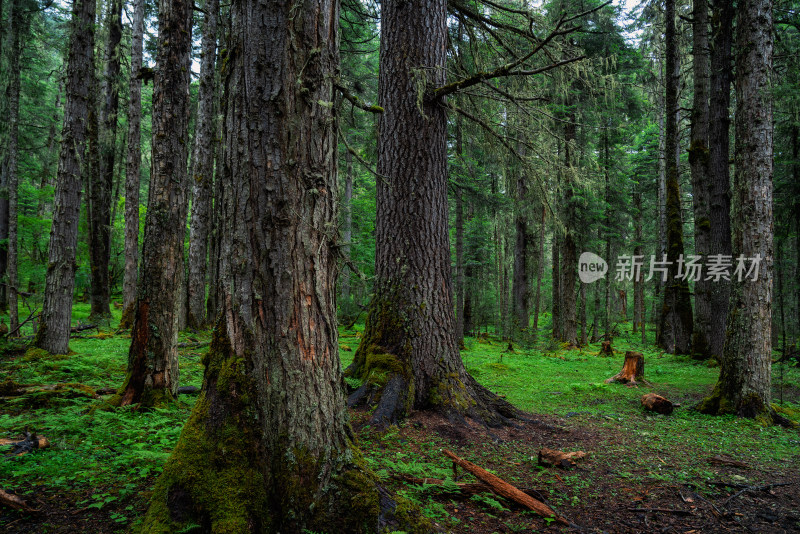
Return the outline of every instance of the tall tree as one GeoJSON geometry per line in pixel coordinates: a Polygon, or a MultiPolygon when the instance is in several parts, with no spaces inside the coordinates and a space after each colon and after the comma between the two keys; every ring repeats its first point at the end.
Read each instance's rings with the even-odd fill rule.
{"type": "MultiPolygon", "coordinates": [[[[695,254],[704,257],[708,257],[710,233],[709,204],[709,180],[708,176],[709,160],[709,113],[710,63],[708,29],[708,4],[706,0],[694,0],[692,17],[693,39],[693,100],[691,127],[691,143],[689,149],[689,161],[691,170],[694,219],[694,234],[695,254]]],[[[704,359],[709,357],[712,313],[710,301],[710,281],[702,275],[694,284],[695,304],[694,322],[692,337],[692,354],[694,358],[704,359]]]]}
{"type": "MultiPolygon", "coordinates": [[[[732,45],[734,9],[733,0],[718,0],[713,3],[711,64],[709,118],[709,164],[708,168],[709,222],[710,229],[708,254],[715,256],[728,256],[732,254],[730,172],[729,168],[730,120],[729,114],[732,71],[732,45]]],[[[722,357],[725,343],[730,294],[730,283],[723,278],[710,285],[710,319],[708,341],[708,354],[717,358],[722,357]]]]}
{"type": "Polygon", "coordinates": [[[142,112],[141,101],[144,19],[144,0],[134,0],[133,15],[131,27],[131,61],[129,87],[127,150],[125,190],[125,220],[123,298],[123,312],[119,328],[129,328],[132,324],[133,314],[135,306],[138,263],[139,212],[141,150],[141,118],[142,112]]]}
{"type": "Polygon", "coordinates": [[[108,6],[106,25],[108,33],[104,57],[104,73],[102,83],[102,100],[99,104],[99,170],[87,176],[87,217],[89,226],[90,300],[90,317],[94,320],[107,320],[110,316],[110,281],[109,274],[111,222],[111,202],[116,154],[117,115],[119,104],[120,45],[122,34],[122,0],[113,0],[108,6]]]}
{"type": "Polygon", "coordinates": [[[684,254],[683,235],[683,225],[679,179],[679,168],[677,155],[679,143],[678,120],[679,107],[678,96],[680,77],[675,5],[676,0],[665,0],[665,11],[666,84],[665,93],[665,158],[666,169],[667,259],[669,266],[667,278],[665,285],[658,341],[660,346],[670,353],[687,354],[691,351],[692,321],[692,311],[688,283],[684,278],[679,278],[679,258],[684,254]]]}
{"type": "Polygon", "coordinates": [[[773,119],[770,88],[773,48],[773,12],[771,0],[744,0],[737,5],[735,40],[736,54],[735,168],[733,190],[733,246],[737,268],[745,264],[745,272],[732,277],[729,321],[719,379],[711,395],[698,406],[703,413],[728,414],[772,420],[771,396],[773,247],[772,192],[773,162],[773,119]],[[747,276],[747,269],[761,260],[756,276],[747,276]]]}
{"type": "Polygon", "coordinates": [[[51,353],[64,354],[68,352],[72,304],[75,275],[82,176],[86,169],[88,157],[88,125],[91,103],[91,88],[94,83],[94,34],[95,0],[76,0],[73,4],[67,72],[65,111],[49,246],[44,300],[35,345],[51,353]]]}
{"type": "Polygon", "coordinates": [[[152,171],[149,192],[142,257],[125,382],[116,401],[123,406],[136,403],[152,405],[174,397],[178,388],[177,331],[176,305],[184,270],[183,245],[188,204],[187,193],[187,144],[190,100],[189,95],[193,4],[186,0],[160,0],[158,23],[159,29],[156,74],[154,78],[152,171]]]}
{"type": "Polygon", "coordinates": [[[435,409],[451,416],[469,415],[490,424],[500,424],[516,413],[513,408],[477,383],[466,371],[460,356],[455,330],[448,224],[446,116],[444,107],[435,88],[444,86],[447,43],[447,3],[443,0],[388,0],[382,4],[379,94],[379,104],[384,110],[380,118],[377,197],[375,284],[364,333],[349,374],[364,380],[364,385],[349,399],[352,404],[364,399],[373,388],[382,388],[379,404],[373,414],[373,421],[380,424],[396,421],[411,409],[435,409]]]}
{"type": "Polygon", "coordinates": [[[202,328],[206,323],[206,280],[209,233],[211,224],[212,188],[214,169],[214,136],[216,129],[214,108],[216,99],[215,92],[215,69],[219,4],[218,0],[206,0],[203,30],[201,66],[199,83],[197,124],[194,142],[193,171],[187,292],[188,296],[187,325],[191,328],[202,328]]]}
{"type": "Polygon", "coordinates": [[[381,499],[374,475],[369,473],[350,439],[338,353],[335,307],[336,253],[335,249],[336,139],[333,105],[333,82],[338,65],[338,1],[312,0],[298,13],[293,5],[277,1],[237,0],[232,5],[232,30],[226,82],[228,89],[226,187],[225,251],[233,256],[226,279],[224,300],[207,361],[202,393],[154,490],[142,531],[153,533],[176,532],[196,523],[213,532],[375,532],[383,528],[381,499]]]}

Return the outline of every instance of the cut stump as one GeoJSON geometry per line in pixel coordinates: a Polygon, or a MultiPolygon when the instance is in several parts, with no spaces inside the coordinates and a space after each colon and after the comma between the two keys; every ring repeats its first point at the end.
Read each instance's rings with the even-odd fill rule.
{"type": "Polygon", "coordinates": [[[642,406],[647,410],[655,412],[664,415],[668,415],[672,413],[675,406],[672,402],[661,396],[654,393],[650,393],[642,396],[641,401],[642,406]]]}
{"type": "Polygon", "coordinates": [[[599,351],[598,356],[613,356],[614,354],[611,344],[611,341],[603,341],[602,344],[600,352],[599,351]]]}
{"type": "Polygon", "coordinates": [[[642,353],[631,351],[626,352],[622,370],[616,375],[606,380],[605,383],[620,383],[634,385],[640,382],[644,382],[644,358],[642,353]]]}

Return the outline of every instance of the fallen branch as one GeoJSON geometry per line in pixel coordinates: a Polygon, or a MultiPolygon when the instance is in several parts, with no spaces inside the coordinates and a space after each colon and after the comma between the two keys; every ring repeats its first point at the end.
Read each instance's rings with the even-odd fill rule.
{"type": "Polygon", "coordinates": [[[774,483],[761,486],[749,486],[742,489],[736,493],[726,499],[722,504],[723,507],[730,501],[746,492],[754,492],[767,490],[775,487],[779,487],[792,485],[796,482],[786,482],[784,483],[774,483]]]}
{"type": "Polygon", "coordinates": [[[40,511],[31,507],[19,496],[8,493],[1,489],[0,490],[0,504],[19,510],[30,513],[34,513],[40,511]]]}
{"type": "Polygon", "coordinates": [[[98,324],[87,324],[83,325],[79,324],[77,326],[73,327],[70,328],[70,332],[73,333],[79,333],[86,330],[94,329],[98,328],[98,324]]]}
{"type": "Polygon", "coordinates": [[[715,455],[708,459],[708,462],[714,465],[722,465],[736,467],[745,469],[749,469],[750,465],[744,462],[734,460],[721,455],[715,455]]]}
{"type": "Polygon", "coordinates": [[[664,508],[630,508],[627,510],[633,512],[652,513],[669,513],[681,515],[692,515],[694,512],[685,510],[664,508]]]}
{"type": "Polygon", "coordinates": [[[447,449],[442,452],[456,464],[472,474],[499,495],[515,502],[531,510],[536,512],[546,518],[551,518],[562,524],[569,526],[570,524],[567,520],[560,516],[548,506],[524,493],[522,491],[482,468],[466,460],[460,458],[447,449]]]}

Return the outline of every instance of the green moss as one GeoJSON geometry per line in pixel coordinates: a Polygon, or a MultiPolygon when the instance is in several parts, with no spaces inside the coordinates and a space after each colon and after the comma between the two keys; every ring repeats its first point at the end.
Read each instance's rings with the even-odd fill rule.
{"type": "Polygon", "coordinates": [[[67,355],[59,354],[52,354],[43,349],[32,347],[27,350],[22,358],[23,361],[29,362],[33,362],[46,359],[49,360],[62,360],[67,358],[67,355]]]}
{"type": "Polygon", "coordinates": [[[22,388],[22,386],[9,378],[4,381],[0,383],[0,396],[9,396],[16,395],[22,388]]]}

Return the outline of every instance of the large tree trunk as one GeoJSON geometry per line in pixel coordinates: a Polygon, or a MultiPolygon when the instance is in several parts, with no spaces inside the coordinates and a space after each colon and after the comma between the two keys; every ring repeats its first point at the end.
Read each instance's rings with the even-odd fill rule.
{"type": "Polygon", "coordinates": [[[680,77],[677,38],[675,24],[675,0],[666,0],[665,19],[666,63],[665,121],[666,194],[667,232],[667,259],[670,263],[667,280],[665,284],[658,343],[667,353],[688,354],[691,350],[692,322],[692,311],[688,284],[685,279],[678,279],[678,259],[684,252],[678,161],[677,157],[679,145],[678,118],[678,92],[680,77]]]}
{"type": "Polygon", "coordinates": [[[209,532],[273,533],[328,532],[377,532],[380,527],[381,501],[375,477],[368,472],[350,437],[338,354],[335,301],[336,256],[333,236],[326,230],[335,223],[336,141],[332,101],[338,58],[338,3],[331,0],[311,0],[297,13],[294,5],[273,1],[240,0],[233,3],[232,53],[228,63],[226,198],[231,217],[225,221],[225,252],[234,255],[226,280],[222,309],[207,360],[202,393],[175,449],[155,487],[142,530],[146,532],[176,532],[194,523],[209,532]]]}
{"type": "Polygon", "coordinates": [[[139,403],[146,405],[158,404],[175,396],[178,387],[177,334],[177,300],[184,277],[183,245],[187,210],[187,146],[189,111],[190,60],[193,4],[187,0],[161,0],[159,6],[159,33],[157,62],[153,99],[153,159],[141,266],[125,383],[120,391],[119,405],[139,403]]]}
{"type": "MultiPolygon", "coordinates": [[[[342,228],[342,238],[343,242],[342,251],[342,255],[346,262],[351,262],[352,220],[353,180],[353,167],[352,154],[346,150],[345,157],[346,169],[345,174],[344,195],[342,204],[344,213],[342,228]]],[[[342,268],[340,275],[340,285],[342,302],[349,306],[351,301],[351,271],[350,266],[346,264],[342,268]]]]}
{"type": "Polygon", "coordinates": [[[73,6],[67,74],[65,112],[49,246],[45,293],[39,329],[34,344],[51,353],[64,354],[68,352],[72,303],[75,276],[81,189],[81,178],[88,159],[88,137],[87,124],[89,120],[91,88],[94,78],[94,32],[95,0],[75,0],[73,6]]]}
{"type": "Polygon", "coordinates": [[[198,109],[193,160],[192,203],[190,227],[190,242],[189,246],[187,296],[188,300],[187,327],[198,329],[206,325],[206,280],[209,232],[211,224],[212,192],[214,165],[214,136],[216,129],[214,113],[215,95],[215,66],[219,4],[218,0],[206,0],[202,44],[202,55],[198,97],[198,109]]]}
{"type": "MultiPolygon", "coordinates": [[[[528,225],[528,205],[530,201],[528,197],[527,174],[524,169],[518,167],[515,171],[516,177],[516,203],[514,216],[515,236],[513,263],[512,305],[513,316],[512,323],[512,335],[520,334],[524,336],[528,329],[530,318],[530,291],[529,268],[530,258],[529,245],[530,241],[528,225]]],[[[519,146],[517,151],[524,156],[524,147],[519,146]]]]}
{"type": "Polygon", "coordinates": [[[501,424],[517,412],[512,407],[478,384],[466,371],[460,356],[455,327],[448,227],[446,118],[443,104],[424,95],[420,102],[418,89],[424,81],[427,90],[444,84],[447,43],[447,8],[445,0],[388,0],[382,3],[379,104],[384,110],[380,118],[378,171],[384,178],[377,182],[376,261],[375,287],[362,340],[349,373],[365,381],[364,387],[383,388],[373,421],[379,424],[396,421],[412,409],[434,409],[454,417],[466,415],[493,425],[501,424]]]}
{"type": "Polygon", "coordinates": [[[125,232],[124,247],[125,265],[123,283],[123,312],[119,328],[129,328],[132,324],[136,295],[138,267],[139,207],[140,186],[141,144],[140,134],[141,126],[141,90],[142,82],[140,74],[142,65],[144,18],[144,0],[134,0],[134,8],[131,30],[132,34],[131,63],[129,87],[127,150],[125,193],[125,232]]]}
{"type": "MultiPolygon", "coordinates": [[[[709,222],[710,230],[708,254],[728,256],[732,255],[731,228],[731,200],[729,164],[730,123],[729,112],[732,69],[731,47],[732,43],[734,9],[732,0],[719,0],[714,2],[713,31],[713,42],[711,56],[711,93],[709,113],[709,222]]],[[[708,354],[719,359],[723,354],[730,296],[730,283],[723,278],[710,284],[710,320],[708,340],[709,345],[708,354]]]]}
{"type": "Polygon", "coordinates": [[[573,197],[573,177],[571,153],[576,137],[575,114],[570,112],[566,117],[564,136],[565,140],[564,149],[563,203],[565,234],[563,241],[560,275],[561,275],[560,292],[561,305],[560,309],[562,328],[560,340],[573,345],[578,344],[577,333],[576,291],[577,270],[578,266],[577,246],[575,238],[576,212],[573,197]]]}
{"type": "MultiPolygon", "coordinates": [[[[455,184],[455,224],[456,242],[455,246],[456,258],[455,272],[456,326],[456,339],[460,349],[464,347],[464,333],[465,329],[464,312],[465,283],[464,276],[464,216],[463,191],[460,184],[455,184]]],[[[463,169],[465,165],[463,157],[463,141],[462,120],[459,114],[456,118],[456,152],[463,169]]],[[[459,25],[459,47],[460,45],[461,29],[459,25]]]]}
{"type": "Polygon", "coordinates": [[[544,270],[544,248],[546,231],[546,208],[544,203],[541,204],[541,217],[538,241],[539,241],[537,249],[536,284],[534,298],[534,312],[532,329],[535,336],[538,332],[538,325],[540,309],[541,295],[541,287],[544,270]]]}
{"type": "Polygon", "coordinates": [[[106,25],[108,32],[104,61],[105,65],[102,87],[103,102],[99,106],[99,170],[87,177],[87,211],[89,244],[90,282],[90,319],[97,322],[109,321],[110,315],[110,283],[109,272],[110,250],[111,204],[116,148],[117,115],[119,104],[120,45],[122,34],[122,0],[113,0],[108,7],[106,25]]]}
{"type": "MultiPolygon", "coordinates": [[[[708,5],[706,0],[694,0],[692,20],[693,32],[693,59],[694,97],[691,126],[691,142],[689,150],[689,159],[691,170],[694,219],[694,230],[695,254],[704,258],[708,256],[710,235],[709,202],[709,112],[710,68],[708,26],[708,5]]],[[[710,330],[712,315],[710,299],[710,282],[702,275],[694,283],[695,307],[692,341],[692,356],[697,359],[707,359],[710,355],[710,330]]]]}
{"type": "Polygon", "coordinates": [[[761,260],[757,278],[732,276],[729,324],[724,349],[719,380],[711,396],[703,401],[699,407],[701,412],[719,414],[730,413],[746,417],[759,417],[768,421],[772,419],[771,396],[771,368],[772,356],[771,321],[773,249],[772,211],[773,135],[770,83],[773,44],[772,29],[772,2],[768,0],[743,0],[737,6],[736,51],[735,171],[733,188],[734,262],[743,261],[748,268],[753,257],[761,260]]]}

